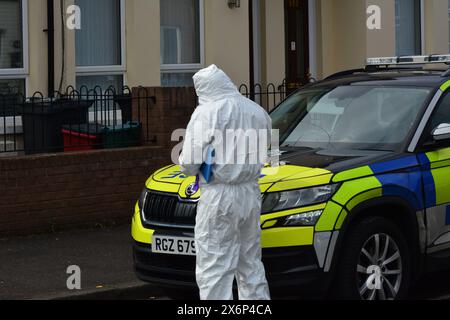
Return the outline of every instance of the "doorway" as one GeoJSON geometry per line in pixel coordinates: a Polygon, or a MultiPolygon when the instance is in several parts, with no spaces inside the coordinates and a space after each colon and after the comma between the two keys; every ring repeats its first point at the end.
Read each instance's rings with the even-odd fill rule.
{"type": "Polygon", "coordinates": [[[288,92],[291,92],[309,83],[311,77],[310,73],[309,58],[309,15],[308,0],[285,0],[285,31],[286,39],[285,43],[286,61],[286,84],[288,92]]]}

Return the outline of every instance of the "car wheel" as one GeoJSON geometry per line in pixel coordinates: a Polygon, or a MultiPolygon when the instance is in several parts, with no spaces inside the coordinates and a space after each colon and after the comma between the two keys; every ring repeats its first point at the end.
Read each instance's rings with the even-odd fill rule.
{"type": "Polygon", "coordinates": [[[370,217],[360,222],[349,230],[342,248],[342,255],[338,266],[337,281],[337,297],[342,299],[363,300],[400,300],[406,298],[410,282],[411,266],[410,252],[405,238],[400,229],[390,220],[379,217],[370,217]]]}

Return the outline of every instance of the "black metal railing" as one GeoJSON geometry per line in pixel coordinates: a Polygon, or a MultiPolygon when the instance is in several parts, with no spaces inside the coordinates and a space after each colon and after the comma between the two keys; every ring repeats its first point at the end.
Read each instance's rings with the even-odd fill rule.
{"type": "MultiPolygon", "coordinates": [[[[38,91],[30,97],[26,97],[18,90],[10,89],[6,90],[0,90],[0,156],[78,151],[107,148],[119,148],[136,146],[151,142],[148,137],[155,137],[151,135],[153,123],[150,119],[151,106],[156,103],[156,98],[149,95],[149,91],[144,88],[137,88],[133,95],[130,88],[124,87],[119,90],[112,87],[104,90],[99,86],[89,88],[85,86],[78,88],[70,86],[63,92],[54,92],[54,98],[48,98],[38,91]]],[[[280,85],[269,84],[264,86],[257,84],[252,87],[242,85],[238,88],[242,94],[263,106],[267,111],[271,110],[286,98],[288,91],[285,81],[280,85]]]]}
{"type": "Polygon", "coordinates": [[[254,101],[262,106],[266,111],[270,111],[273,109],[286,98],[288,93],[286,83],[284,80],[281,85],[276,85],[272,83],[266,85],[256,84],[252,87],[245,84],[242,84],[239,88],[240,93],[246,97],[254,101]]]}
{"type": "Polygon", "coordinates": [[[0,155],[13,155],[63,152],[88,150],[104,148],[117,148],[138,146],[144,143],[146,139],[143,133],[143,122],[148,127],[144,130],[149,131],[149,121],[143,121],[142,117],[148,116],[148,105],[156,100],[149,96],[144,88],[138,90],[134,98],[129,87],[125,87],[118,90],[112,87],[105,90],[98,86],[92,89],[85,87],[77,88],[69,87],[63,92],[54,92],[54,98],[46,98],[42,93],[38,92],[27,98],[23,95],[14,91],[6,92],[0,92],[0,155]],[[141,112],[141,108],[147,110],[147,112],[141,112]]]}

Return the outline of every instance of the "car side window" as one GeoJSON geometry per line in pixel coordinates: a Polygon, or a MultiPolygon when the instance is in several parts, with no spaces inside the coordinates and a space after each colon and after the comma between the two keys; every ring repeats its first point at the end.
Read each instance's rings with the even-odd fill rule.
{"type": "Polygon", "coordinates": [[[446,94],[441,101],[438,106],[433,115],[432,114],[431,123],[429,129],[429,134],[431,134],[434,129],[441,124],[445,123],[450,124],[450,94],[446,92],[446,94]]]}
{"type": "Polygon", "coordinates": [[[433,140],[432,134],[434,130],[441,124],[445,123],[450,124],[450,92],[447,92],[441,99],[434,111],[429,121],[427,126],[422,135],[420,145],[423,150],[437,149],[450,147],[450,141],[446,140],[441,142],[437,142],[433,140]]]}

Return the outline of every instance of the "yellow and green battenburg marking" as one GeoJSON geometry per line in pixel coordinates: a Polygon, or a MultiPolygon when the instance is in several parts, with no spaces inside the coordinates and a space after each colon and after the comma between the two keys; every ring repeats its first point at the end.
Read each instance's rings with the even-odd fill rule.
{"type": "Polygon", "coordinates": [[[332,201],[328,202],[322,215],[316,226],[316,231],[318,232],[340,230],[348,214],[347,210],[351,210],[361,203],[368,200],[381,197],[382,195],[382,183],[377,179],[372,169],[368,166],[358,168],[349,170],[335,175],[333,179],[333,183],[344,183],[333,197],[332,201]]]}
{"type": "MultiPolygon", "coordinates": [[[[364,193],[365,190],[382,187],[373,174],[369,167],[363,167],[338,174],[331,182],[333,174],[328,170],[306,168],[291,166],[285,166],[279,170],[275,176],[264,176],[261,180],[261,191],[265,192],[271,186],[270,191],[275,192],[323,185],[368,175],[373,176],[361,179],[357,182],[348,180],[333,198],[334,202],[290,210],[262,216],[261,223],[263,227],[262,238],[262,244],[264,248],[313,245],[314,232],[329,231],[340,228],[348,213],[342,206],[346,205],[349,210],[360,201],[381,195],[381,191],[364,193]],[[322,210],[323,213],[316,227],[305,227],[273,228],[279,219],[287,216],[314,211],[322,210]],[[285,177],[284,181],[279,181],[281,177],[285,177]],[[273,187],[271,183],[278,181],[273,187]]],[[[147,187],[152,190],[178,194],[183,197],[183,190],[186,190],[187,186],[195,180],[191,177],[187,178],[177,174],[178,166],[171,166],[157,172],[147,183],[147,187]]],[[[133,236],[135,240],[144,243],[150,243],[154,231],[144,228],[139,217],[139,210],[136,206],[136,211],[133,221],[133,236]]]]}
{"type": "Polygon", "coordinates": [[[441,85],[440,90],[444,92],[450,88],[450,80],[441,85]]]}
{"type": "MultiPolygon", "coordinates": [[[[448,189],[450,185],[448,178],[450,175],[450,148],[446,148],[426,153],[426,154],[419,156],[422,160],[422,162],[427,162],[429,165],[429,172],[424,172],[424,180],[428,179],[431,186],[434,182],[434,188],[431,187],[429,191],[428,198],[433,198],[427,200],[427,207],[441,205],[446,203],[450,203],[450,193],[448,189]]],[[[450,87],[450,79],[440,86],[441,92],[446,92],[450,87]]]]}
{"type": "Polygon", "coordinates": [[[426,207],[432,207],[450,203],[450,192],[448,192],[450,186],[450,182],[448,178],[450,175],[450,148],[446,148],[426,153],[420,156],[423,165],[429,165],[428,171],[424,171],[424,180],[429,186],[427,196],[428,199],[426,207]]]}
{"type": "MultiPolygon", "coordinates": [[[[333,175],[330,171],[303,167],[288,166],[280,167],[276,174],[263,176],[260,182],[261,192],[278,192],[306,188],[333,183],[341,183],[341,186],[329,202],[325,204],[295,209],[261,216],[261,224],[263,229],[262,236],[263,248],[311,245],[314,237],[314,232],[323,232],[337,230],[341,228],[350,211],[363,202],[383,196],[383,186],[391,177],[384,175],[395,169],[418,166],[416,156],[397,159],[389,162],[356,168],[333,175]],[[316,227],[276,227],[277,222],[284,217],[314,211],[323,211],[316,227]]],[[[422,166],[425,161],[430,165],[429,175],[436,192],[436,199],[433,205],[450,202],[450,196],[446,191],[449,183],[444,177],[450,176],[450,169],[444,165],[450,161],[450,148],[420,155],[422,166]]],[[[194,180],[193,178],[187,178],[177,173],[178,167],[173,166],[160,171],[154,175],[154,179],[149,179],[147,187],[153,190],[178,194],[182,197],[187,196],[183,193],[194,180]]],[[[135,225],[133,234],[141,234],[145,231],[145,235],[138,236],[141,242],[150,243],[152,231],[146,230],[142,227],[138,214],[134,220],[135,225]]],[[[266,169],[264,173],[269,173],[266,169]]]]}
{"type": "Polygon", "coordinates": [[[135,213],[132,220],[132,236],[134,240],[140,243],[147,244],[151,244],[152,242],[152,238],[155,231],[153,230],[148,229],[143,227],[142,221],[140,217],[140,211],[138,206],[136,203],[135,209],[135,213]]]}

